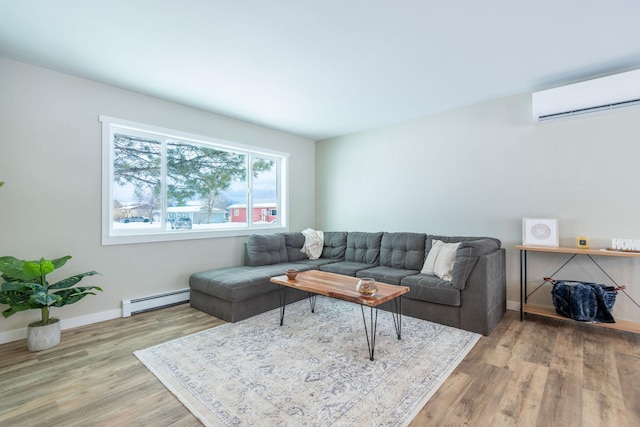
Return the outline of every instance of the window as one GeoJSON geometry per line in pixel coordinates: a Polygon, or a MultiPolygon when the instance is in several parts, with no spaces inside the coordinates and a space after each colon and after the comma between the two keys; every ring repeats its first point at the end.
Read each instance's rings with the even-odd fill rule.
{"type": "Polygon", "coordinates": [[[103,131],[103,244],[113,244],[245,235],[253,232],[286,231],[286,217],[275,213],[286,213],[287,187],[287,154],[244,145],[101,116],[103,131]]]}

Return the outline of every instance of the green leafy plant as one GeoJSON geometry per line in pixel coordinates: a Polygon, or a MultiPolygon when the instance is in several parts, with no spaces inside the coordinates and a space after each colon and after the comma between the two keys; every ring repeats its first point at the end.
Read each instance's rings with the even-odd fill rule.
{"type": "Polygon", "coordinates": [[[67,256],[52,260],[42,258],[37,261],[30,261],[20,260],[11,256],[0,257],[0,271],[4,280],[0,287],[0,304],[6,304],[10,307],[1,314],[6,318],[20,311],[32,309],[40,309],[42,319],[37,325],[46,325],[54,322],[50,317],[50,308],[73,304],[88,295],[95,295],[95,291],[102,291],[101,287],[93,286],[78,287],[74,286],[85,277],[100,274],[94,271],[86,272],[69,277],[52,284],[47,281],[47,275],[65,264],[72,256],[67,256]]]}

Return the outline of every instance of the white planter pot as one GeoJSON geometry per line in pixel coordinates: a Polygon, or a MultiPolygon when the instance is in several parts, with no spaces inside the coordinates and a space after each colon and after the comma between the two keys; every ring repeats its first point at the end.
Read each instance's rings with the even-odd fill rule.
{"type": "Polygon", "coordinates": [[[36,326],[33,324],[29,324],[27,332],[27,345],[29,351],[41,351],[58,345],[60,341],[61,329],[61,322],[57,319],[51,319],[54,323],[42,326],[36,326]]]}

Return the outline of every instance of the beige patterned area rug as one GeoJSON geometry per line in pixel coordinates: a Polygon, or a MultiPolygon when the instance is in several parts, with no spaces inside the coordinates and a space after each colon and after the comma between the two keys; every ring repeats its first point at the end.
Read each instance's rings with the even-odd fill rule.
{"type": "Polygon", "coordinates": [[[379,310],[374,360],[370,362],[360,305],[318,296],[315,314],[306,300],[287,305],[283,327],[278,325],[280,313],[278,309],[235,323],[230,323],[134,353],[139,359],[204,425],[211,426],[407,426],[414,417],[480,338],[478,334],[404,316],[402,320],[402,340],[397,339],[391,313],[379,310]]]}

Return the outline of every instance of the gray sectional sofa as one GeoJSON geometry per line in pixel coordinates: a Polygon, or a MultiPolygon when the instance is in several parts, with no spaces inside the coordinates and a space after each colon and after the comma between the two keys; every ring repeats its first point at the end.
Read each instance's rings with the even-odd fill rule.
{"type": "MultiPolygon", "coordinates": [[[[319,259],[311,260],[301,250],[305,241],[303,234],[292,232],[266,235],[250,235],[245,246],[244,266],[216,269],[193,274],[189,280],[191,306],[227,321],[235,322],[280,306],[279,286],[270,282],[271,277],[282,275],[288,267],[303,271],[314,269],[358,277],[371,277],[381,282],[409,287],[411,291],[403,296],[402,304],[403,314],[483,334],[488,336],[506,311],[506,289],[505,252],[499,240],[488,237],[453,237],[401,232],[325,232],[322,254],[319,259]],[[460,243],[457,249],[450,280],[444,280],[435,275],[420,273],[435,240],[450,243],[460,243]]],[[[306,293],[291,289],[287,293],[287,304],[307,297],[306,293]]]]}

